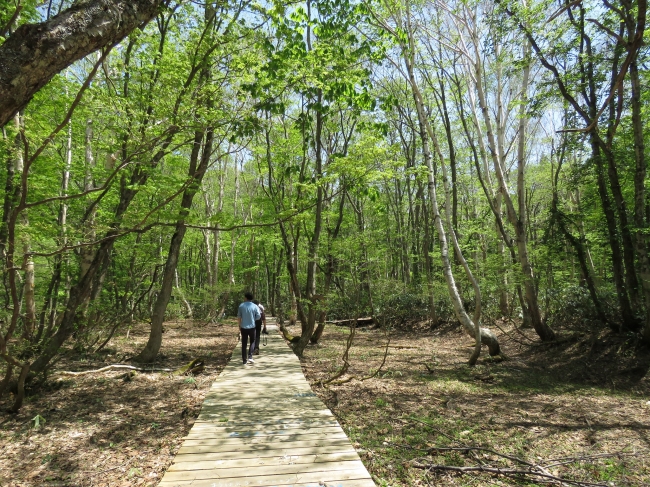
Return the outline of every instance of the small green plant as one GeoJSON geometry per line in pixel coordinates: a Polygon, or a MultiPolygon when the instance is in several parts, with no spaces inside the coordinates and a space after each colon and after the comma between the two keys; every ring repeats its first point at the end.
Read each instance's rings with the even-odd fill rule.
{"type": "Polygon", "coordinates": [[[385,400],[381,398],[377,398],[375,401],[375,405],[378,407],[385,407],[389,404],[385,400]]]}
{"type": "Polygon", "coordinates": [[[141,469],[137,468],[133,467],[135,468],[130,468],[128,474],[128,478],[132,478],[136,476],[141,476],[142,474],[142,473],[141,469]]]}
{"type": "Polygon", "coordinates": [[[195,378],[190,376],[185,379],[184,382],[188,384],[194,384],[196,383],[196,379],[195,378]]]}
{"type": "Polygon", "coordinates": [[[626,474],[626,468],[615,460],[605,460],[603,465],[599,467],[594,465],[594,475],[601,480],[610,481],[614,481],[626,474]]]}
{"type": "Polygon", "coordinates": [[[154,422],[151,423],[151,428],[155,430],[159,428],[161,424],[154,422]]]}
{"type": "Polygon", "coordinates": [[[44,425],[46,421],[47,420],[38,414],[30,421],[33,423],[32,426],[34,429],[38,429],[44,425]]]}

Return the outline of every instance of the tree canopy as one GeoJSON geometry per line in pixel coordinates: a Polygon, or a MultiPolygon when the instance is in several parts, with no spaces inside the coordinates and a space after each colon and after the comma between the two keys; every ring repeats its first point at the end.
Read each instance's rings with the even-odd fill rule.
{"type": "Polygon", "coordinates": [[[0,245],[3,273],[0,324],[1,392],[15,391],[14,410],[21,407],[25,385],[42,379],[65,348],[101,349],[119,327],[136,320],[151,322],[151,340],[135,359],[151,363],[161,349],[163,320],[175,315],[215,321],[234,312],[244,290],[251,290],[283,324],[300,323],[300,336],[281,328],[297,354],[319,340],[328,320],[367,317],[378,326],[417,321],[458,323],[477,344],[468,362],[475,364],[483,348],[494,357],[503,352],[493,329],[505,320],[534,329],[540,341],[551,342],[575,327],[629,334],[650,344],[650,206],[644,143],[649,137],[646,1],[490,1],[310,0],[294,3],[230,0],[219,2],[93,0],[44,4],[17,0],[0,7],[0,122],[2,127],[0,179],[4,182],[0,245]]]}

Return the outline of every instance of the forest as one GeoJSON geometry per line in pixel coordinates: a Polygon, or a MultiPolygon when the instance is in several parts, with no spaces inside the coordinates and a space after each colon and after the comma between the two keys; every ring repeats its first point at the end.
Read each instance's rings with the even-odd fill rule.
{"type": "MultiPolygon", "coordinates": [[[[0,172],[2,209],[0,227],[0,401],[13,415],[49,384],[60,363],[72,368],[76,357],[101,354],[134,328],[144,333],[127,360],[140,365],[159,363],[171,323],[220,324],[235,316],[245,290],[262,300],[297,356],[306,359],[337,322],[367,323],[380,334],[374,344],[380,357],[387,350],[382,333],[451,331],[471,347],[460,348],[452,359],[474,368],[512,358],[511,335],[554,356],[557,346],[581,340],[580,361],[589,362],[596,348],[607,342],[633,361],[633,374],[646,375],[650,341],[650,198],[644,142],[650,139],[650,79],[646,0],[299,0],[292,2],[152,0],[7,0],[0,3],[0,172]]],[[[345,363],[352,343],[348,335],[338,337],[345,363]]]]}

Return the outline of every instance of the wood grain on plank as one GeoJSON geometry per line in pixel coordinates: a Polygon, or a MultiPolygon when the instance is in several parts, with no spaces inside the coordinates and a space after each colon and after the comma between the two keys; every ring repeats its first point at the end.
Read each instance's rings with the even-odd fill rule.
{"type": "Polygon", "coordinates": [[[241,450],[229,452],[208,452],[178,453],[175,458],[175,461],[211,461],[237,459],[278,457],[287,456],[296,457],[308,455],[343,454],[354,454],[358,458],[356,451],[349,445],[332,445],[325,447],[283,448],[264,450],[241,450]]]}
{"type": "Polygon", "coordinates": [[[305,455],[286,455],[265,457],[263,456],[256,456],[252,458],[220,459],[212,460],[196,460],[194,455],[190,455],[184,456],[180,455],[176,457],[175,462],[167,471],[198,469],[223,469],[266,465],[268,466],[279,465],[295,465],[317,463],[341,463],[351,461],[359,461],[356,452],[351,451],[346,453],[313,454],[305,455]]]}
{"type": "Polygon", "coordinates": [[[361,467],[347,470],[339,470],[328,472],[313,472],[282,474],[274,474],[270,472],[265,475],[242,477],[221,477],[219,471],[211,470],[204,470],[172,472],[166,475],[159,485],[164,486],[181,482],[192,482],[191,486],[198,487],[205,486],[228,487],[272,486],[281,485],[292,485],[301,486],[306,483],[331,482],[335,483],[350,480],[364,479],[368,475],[365,468],[361,467]]]}

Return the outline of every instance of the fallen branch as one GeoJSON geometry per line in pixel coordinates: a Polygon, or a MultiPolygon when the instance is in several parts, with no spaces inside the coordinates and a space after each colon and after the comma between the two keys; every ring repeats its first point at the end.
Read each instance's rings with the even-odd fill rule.
{"type": "Polygon", "coordinates": [[[362,381],[376,377],[382,369],[385,364],[387,357],[390,344],[391,340],[391,336],[388,336],[387,344],[386,345],[382,362],[378,368],[375,372],[367,376],[360,379],[362,381]]]}
{"type": "MultiPolygon", "coordinates": [[[[424,421],[414,418],[402,419],[404,418],[398,418],[399,420],[407,423],[410,422],[416,422],[425,425],[434,431],[447,438],[452,441],[456,441],[456,439],[433,425],[424,421]]],[[[441,400],[436,398],[434,398],[444,405],[447,406],[449,399],[445,400],[441,400]]],[[[412,449],[416,449],[416,448],[409,445],[394,445],[399,446],[406,448],[407,447],[412,449]]],[[[422,451],[428,451],[426,450],[418,449],[422,451]]]]}
{"type": "Polygon", "coordinates": [[[528,470],[508,468],[504,468],[481,466],[473,466],[467,467],[451,466],[435,464],[426,464],[412,463],[413,468],[423,469],[429,471],[437,470],[448,471],[452,471],[461,473],[482,472],[507,476],[532,476],[550,480],[557,482],[575,485],[583,487],[607,487],[608,484],[587,482],[568,479],[547,473],[537,472],[532,469],[528,470]]]}
{"type": "Polygon", "coordinates": [[[113,364],[99,369],[84,371],[77,372],[67,371],[59,371],[52,375],[79,376],[98,373],[105,372],[111,370],[131,370],[141,372],[173,372],[175,369],[163,368],[142,368],[128,365],[120,364],[113,364]]]}
{"type": "MultiPolygon", "coordinates": [[[[580,462],[605,458],[610,458],[617,457],[615,458],[630,457],[637,457],[642,455],[642,453],[630,453],[619,452],[617,453],[606,453],[593,455],[574,457],[568,457],[556,459],[547,460],[547,462],[555,462],[545,465],[545,468],[550,468],[580,462]]],[[[643,453],[644,455],[648,453],[643,453]]]]}
{"type": "Polygon", "coordinates": [[[343,376],[347,371],[349,367],[349,352],[351,348],[356,332],[356,320],[350,330],[350,333],[347,339],[346,348],[343,354],[342,358],[343,364],[335,374],[331,377],[326,380],[321,380],[320,383],[321,387],[325,387],[325,386],[330,384],[335,385],[339,385],[344,383],[349,382],[354,378],[354,376],[341,380],[336,380],[343,376]]]}
{"type": "Polygon", "coordinates": [[[205,362],[203,358],[196,358],[186,365],[174,371],[172,375],[196,375],[204,371],[205,366],[205,362]]]}
{"type": "Polygon", "coordinates": [[[323,387],[327,385],[340,385],[351,382],[353,380],[364,381],[376,377],[382,369],[385,364],[387,357],[391,341],[391,337],[389,335],[388,337],[382,361],[378,369],[369,375],[362,377],[358,377],[355,375],[351,375],[343,379],[338,379],[346,373],[349,367],[348,356],[356,331],[356,323],[351,327],[351,331],[346,344],[346,349],[343,355],[343,365],[333,376],[326,380],[321,380],[319,384],[323,387]]]}
{"type": "Polygon", "coordinates": [[[346,378],[334,381],[329,382],[325,382],[325,384],[330,385],[340,385],[351,382],[353,380],[358,378],[355,376],[348,376],[346,378]]]}
{"type": "MultiPolygon", "coordinates": [[[[583,460],[626,455],[636,457],[636,453],[627,454],[623,453],[605,454],[581,457],[570,457],[552,460],[550,462],[561,462],[553,464],[540,465],[529,462],[521,458],[498,452],[492,449],[478,446],[468,446],[464,445],[458,446],[432,447],[424,449],[402,444],[389,443],[393,446],[408,449],[421,451],[429,454],[437,452],[453,451],[468,453],[478,451],[488,453],[526,466],[529,469],[517,468],[506,468],[483,465],[465,467],[434,464],[421,464],[414,461],[411,465],[415,468],[431,471],[438,470],[454,471],[460,473],[483,472],[507,476],[532,476],[554,482],[575,485],[582,487],[607,487],[607,484],[568,479],[551,474],[547,468],[563,464],[562,460],[568,460],[567,463],[583,460]]],[[[440,431],[436,430],[450,439],[456,440],[450,436],[440,431]]],[[[432,426],[423,421],[418,421],[430,427],[432,426]]]]}

